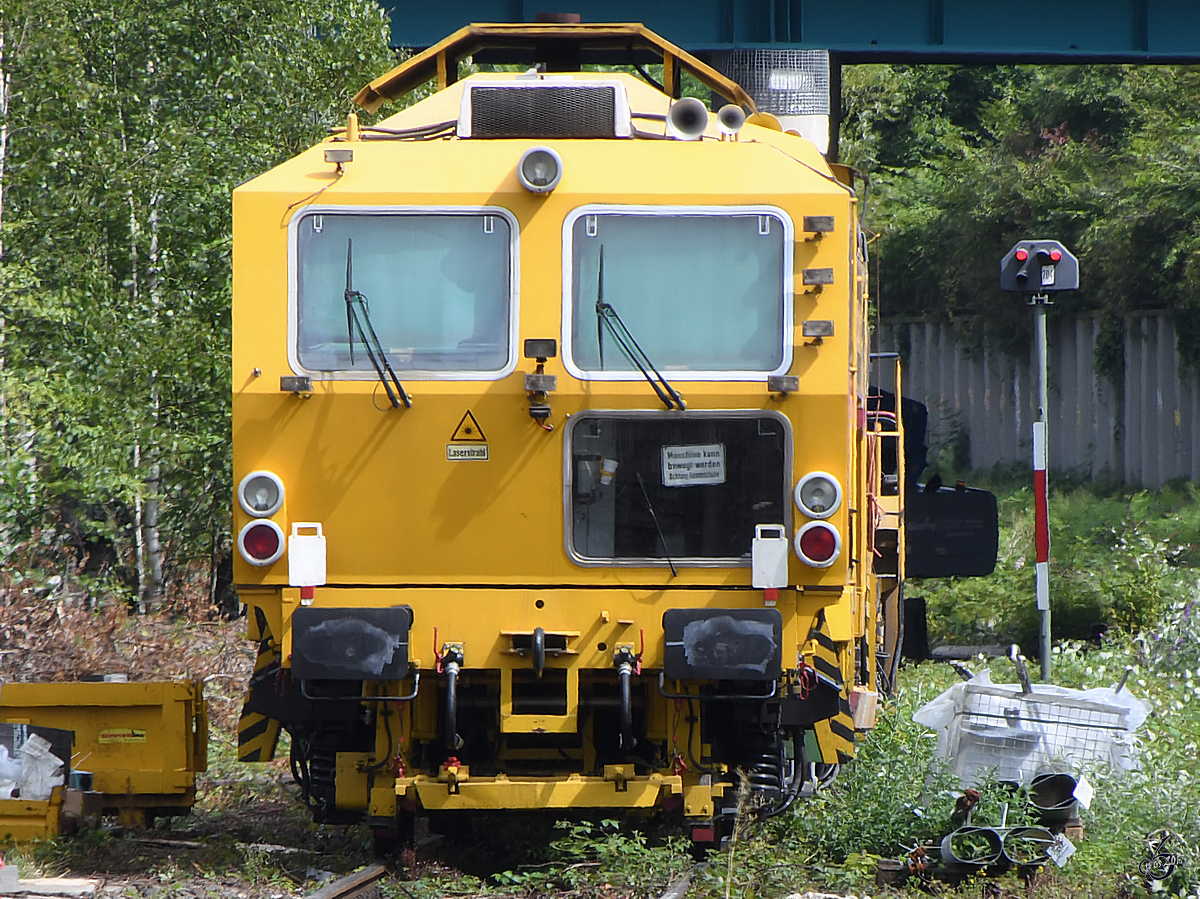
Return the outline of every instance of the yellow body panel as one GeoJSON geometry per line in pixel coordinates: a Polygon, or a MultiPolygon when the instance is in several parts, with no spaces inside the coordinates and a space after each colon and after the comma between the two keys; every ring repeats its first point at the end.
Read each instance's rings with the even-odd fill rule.
{"type": "MultiPolygon", "coordinates": [[[[547,660],[547,667],[611,668],[613,650],[618,643],[631,642],[640,649],[643,630],[646,636],[642,667],[659,668],[662,664],[662,644],[649,639],[652,627],[661,630],[662,613],[679,605],[679,597],[669,591],[631,588],[590,590],[562,588],[552,590],[479,588],[427,587],[400,588],[315,587],[314,603],[324,608],[409,605],[413,610],[415,623],[410,635],[411,656],[422,669],[432,668],[434,651],[445,642],[462,643],[467,667],[489,669],[529,667],[507,651],[512,639],[504,635],[529,622],[552,633],[574,628],[580,631],[579,654],[547,660]]],[[[784,640],[795,646],[802,645],[818,611],[828,603],[837,603],[844,593],[780,590],[776,606],[784,620],[784,640]]],[[[761,591],[719,589],[687,591],[689,607],[736,608],[763,608],[761,591]]],[[[301,606],[298,588],[283,588],[279,594],[285,622],[279,630],[283,656],[291,654],[290,613],[301,606]]]]}
{"type": "MultiPolygon", "coordinates": [[[[748,569],[682,569],[677,580],[664,570],[579,569],[562,551],[562,492],[544,488],[563,479],[561,427],[569,416],[585,410],[653,409],[659,404],[643,381],[577,381],[558,359],[548,360],[545,373],[558,375],[558,390],[549,397],[556,432],[546,433],[530,417],[522,379],[531,362],[499,381],[405,380],[414,405],[400,414],[376,410],[371,399],[382,394],[377,379],[314,381],[314,394],[304,399],[279,391],[279,376],[291,375],[285,341],[262,338],[287,333],[287,230],[279,208],[302,199],[329,174],[317,148],[235,192],[235,226],[253,238],[235,242],[234,447],[236,471],[270,468],[289,486],[286,513],[289,520],[322,522],[329,545],[328,580],[358,583],[446,583],[526,583],[749,584],[748,569]],[[488,437],[488,462],[447,461],[445,448],[466,411],[471,411],[488,437]],[[528,545],[544,548],[534,570],[512,564],[528,545]],[[307,480],[323,486],[304,491],[307,480]]],[[[763,142],[681,144],[682,158],[663,158],[657,142],[559,141],[565,172],[588,172],[587,182],[573,192],[566,176],[549,198],[536,197],[519,186],[511,168],[531,142],[454,141],[405,146],[406,164],[423,171],[422,184],[454,186],[451,206],[498,206],[516,215],[521,230],[520,338],[562,336],[562,221],[573,209],[599,201],[620,205],[713,205],[766,205],[781,208],[799,228],[804,215],[829,215],[848,225],[855,207],[842,186],[811,174],[800,160],[807,142],[761,129],[763,142]],[[728,170],[732,148],[750,152],[733,177],[702,177],[703,172],[728,170]],[[808,173],[801,196],[778,193],[778,186],[795,180],[808,173]],[[764,141],[795,143],[786,153],[764,141]]],[[[763,409],[783,412],[790,420],[824,423],[795,446],[792,465],[796,477],[814,469],[847,469],[852,416],[847,391],[848,333],[847,283],[808,296],[799,285],[803,268],[845,269],[852,248],[845,236],[831,235],[810,244],[796,241],[795,355],[790,369],[804,384],[801,393],[773,400],[762,382],[677,381],[690,409],[763,409]],[[807,347],[800,326],[809,318],[835,321],[835,337],[807,347]]],[[[358,145],[352,169],[320,196],[321,205],[443,206],[448,192],[391,192],[385,187],[396,166],[387,154],[393,145],[358,145]]],[[[234,558],[238,584],[286,584],[286,558],[270,568],[254,568],[234,558]]],[[[794,583],[842,584],[847,576],[846,555],[833,567],[817,571],[792,560],[794,583]]],[[[235,531],[250,519],[235,506],[235,531]]],[[[844,532],[849,503],[834,519],[844,532]]],[[[290,521],[276,517],[286,535],[290,521]]]]}
{"type": "Polygon", "coordinates": [[[683,791],[680,777],[652,774],[645,777],[633,777],[620,784],[602,777],[588,777],[573,775],[557,780],[506,777],[474,778],[457,784],[452,788],[446,783],[425,777],[407,778],[397,781],[396,792],[403,797],[415,792],[425,810],[434,811],[471,810],[535,810],[585,808],[606,808],[629,809],[654,807],[662,792],[677,793],[683,791]]]}

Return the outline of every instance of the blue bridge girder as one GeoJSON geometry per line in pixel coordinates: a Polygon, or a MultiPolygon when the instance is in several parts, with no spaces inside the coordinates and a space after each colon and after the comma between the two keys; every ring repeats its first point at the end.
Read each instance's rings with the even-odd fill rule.
{"type": "Polygon", "coordinates": [[[1073,63],[1122,62],[1160,63],[1200,61],[1200,0],[1046,0],[1024,3],[995,0],[640,0],[539,0],[451,0],[441,3],[418,3],[413,0],[391,0],[392,46],[417,49],[428,47],[470,22],[532,22],[539,12],[579,12],[583,22],[639,22],[692,53],[738,48],[825,49],[836,53],[840,63],[883,61],[966,62],[1040,62],[1073,63]]]}

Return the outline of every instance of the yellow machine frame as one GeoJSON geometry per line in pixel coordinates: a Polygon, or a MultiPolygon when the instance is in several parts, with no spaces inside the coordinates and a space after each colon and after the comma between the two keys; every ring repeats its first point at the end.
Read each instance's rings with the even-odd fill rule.
{"type": "MultiPolygon", "coordinates": [[[[700,841],[719,838],[723,799],[737,779],[731,763],[711,762],[709,681],[658,680],[665,663],[664,614],[674,609],[776,610],[781,618],[782,670],[771,696],[799,704],[807,671],[820,673],[836,700],[807,730],[807,759],[832,766],[853,756],[856,734],[873,726],[878,646],[897,642],[882,631],[880,606],[897,605],[904,564],[901,490],[888,495],[879,459],[882,440],[901,440],[902,423],[868,415],[868,282],[851,171],[827,163],[811,144],[757,114],[731,139],[711,115],[698,140],[459,139],[384,140],[351,117],[345,131],[240,187],[234,194],[233,439],[235,484],[261,470],[277,476],[287,493],[269,519],[287,537],[296,523],[321,523],[326,548],[324,583],[293,584],[286,553],[265,566],[235,555],[235,578],[260,652],[241,725],[242,758],[268,760],[282,728],[290,730],[303,775],[328,786],[309,800],[321,820],[367,820],[382,828],[404,813],[491,809],[677,809],[700,841]],[[494,379],[402,377],[413,407],[391,409],[376,377],[313,377],[291,359],[295,223],[316,210],[460,208],[491,211],[512,221],[518,274],[514,345],[529,338],[563,338],[564,224],[579,208],[774,208],[793,225],[787,379],[669,376],[687,401],[688,412],[663,412],[645,380],[576,378],[561,358],[518,361],[494,379]],[[778,417],[791,435],[788,491],[808,471],[834,472],[845,499],[828,521],[844,539],[841,555],[827,568],[808,567],[789,551],[786,587],[754,589],[749,566],[583,565],[564,548],[564,437],[574,418],[596,410],[651,413],[658,415],[747,412],[778,417]],[[383,610],[411,608],[407,672],[400,678],[356,682],[314,699],[315,684],[293,683],[294,617],[299,610],[383,610]],[[643,742],[669,748],[658,766],[612,760],[599,751],[592,707],[615,685],[620,658],[629,663],[643,742]],[[487,771],[447,749],[434,765],[414,760],[444,739],[447,697],[457,681],[492,699],[493,743],[487,771]],[[531,669],[527,648],[537,632],[559,641],[543,665],[565,684],[565,706],[550,713],[514,710],[514,682],[531,669]],[[523,152],[544,144],[559,153],[564,174],[560,186],[541,195],[522,188],[514,169],[523,152]],[[340,701],[369,719],[370,739],[338,737],[321,748],[310,737],[340,701]],[[533,373],[556,376],[553,393],[527,390],[533,373]],[[571,766],[555,766],[562,748],[576,734],[571,766]],[[532,403],[550,407],[541,423],[531,413],[532,403]]],[[[575,41],[604,47],[625,42],[660,56],[668,86],[684,70],[751,112],[754,106],[739,86],[639,25],[513,26],[472,25],[371,83],[355,99],[371,111],[433,78],[439,90],[376,127],[406,134],[457,119],[467,86],[517,77],[493,73],[457,80],[458,61],[480,48],[575,41]]],[[[572,82],[618,81],[642,122],[667,118],[675,100],[627,74],[576,72],[572,82]]],[[[234,533],[253,527],[256,520],[234,499],[234,533]]],[[[789,542],[805,515],[790,505],[789,542]]]]}

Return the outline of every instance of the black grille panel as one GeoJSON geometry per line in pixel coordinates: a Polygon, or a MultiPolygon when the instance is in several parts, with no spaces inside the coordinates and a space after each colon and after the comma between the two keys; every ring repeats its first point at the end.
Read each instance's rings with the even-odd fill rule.
{"type": "Polygon", "coordinates": [[[471,91],[471,136],[478,138],[509,138],[532,137],[559,138],[614,138],[616,129],[616,89],[612,86],[580,87],[477,87],[471,91]]]}

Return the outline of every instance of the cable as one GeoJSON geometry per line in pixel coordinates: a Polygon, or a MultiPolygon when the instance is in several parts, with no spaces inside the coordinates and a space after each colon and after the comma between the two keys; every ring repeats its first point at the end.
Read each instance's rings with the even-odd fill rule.
{"type": "Polygon", "coordinates": [[[803,779],[801,774],[805,766],[793,759],[792,776],[789,781],[786,797],[780,805],[763,808],[759,813],[761,818],[771,818],[783,814],[791,807],[799,796],[803,787],[803,779]]]}
{"type": "MultiPolygon", "coordinates": [[[[390,706],[385,702],[382,706],[383,720],[387,739],[388,751],[381,760],[365,768],[365,772],[375,772],[382,771],[392,761],[394,746],[398,755],[399,746],[394,742],[390,725],[390,706]]],[[[380,704],[376,700],[376,714],[380,714],[380,704]]]]}
{"type": "Polygon", "coordinates": [[[669,135],[663,134],[658,134],[650,132],[646,132],[633,127],[632,132],[633,136],[640,139],[659,140],[674,140],[674,138],[669,135]]]}
{"type": "Polygon", "coordinates": [[[421,132],[408,135],[381,135],[365,134],[361,135],[360,140],[366,142],[403,141],[425,141],[438,139],[449,136],[455,132],[455,128],[451,127],[435,131],[421,132]]]}
{"type": "Polygon", "coordinates": [[[307,807],[315,810],[318,806],[311,798],[311,778],[304,749],[302,740],[289,732],[291,737],[290,766],[293,778],[300,787],[302,800],[307,807]]]}
{"type": "Polygon", "coordinates": [[[281,220],[280,225],[282,227],[286,224],[288,214],[296,207],[314,200],[318,197],[325,191],[341,180],[345,173],[344,167],[339,165],[333,180],[307,196],[291,204],[287,207],[281,220]]]}
{"type": "Polygon", "coordinates": [[[692,705],[692,699],[688,698],[688,722],[689,726],[687,748],[689,761],[696,770],[709,775],[713,775],[717,773],[714,769],[709,768],[699,763],[695,757],[693,751],[693,741],[695,724],[697,720],[692,705]]]}
{"type": "Polygon", "coordinates": [[[787,152],[781,148],[770,143],[766,143],[758,140],[751,139],[740,142],[757,144],[769,147],[801,165],[828,181],[842,188],[852,195],[855,193],[852,187],[845,184],[834,176],[822,171],[809,163],[787,152]]]}
{"type": "Polygon", "coordinates": [[[413,135],[436,131],[446,130],[457,126],[457,120],[449,120],[438,123],[403,129],[391,129],[379,125],[363,127],[361,131],[397,136],[413,135]]]}
{"type": "MultiPolygon", "coordinates": [[[[378,125],[372,126],[360,126],[360,132],[384,135],[392,137],[400,137],[417,136],[433,132],[448,130],[457,126],[457,119],[442,122],[402,129],[393,129],[378,125]]],[[[329,133],[335,135],[343,135],[347,130],[343,127],[329,128],[329,133]]]]}
{"type": "Polygon", "coordinates": [[[665,557],[672,573],[672,577],[677,577],[678,573],[675,565],[670,555],[666,540],[654,508],[646,490],[640,472],[635,472],[637,482],[640,488],[658,535],[663,547],[665,557]]]}

